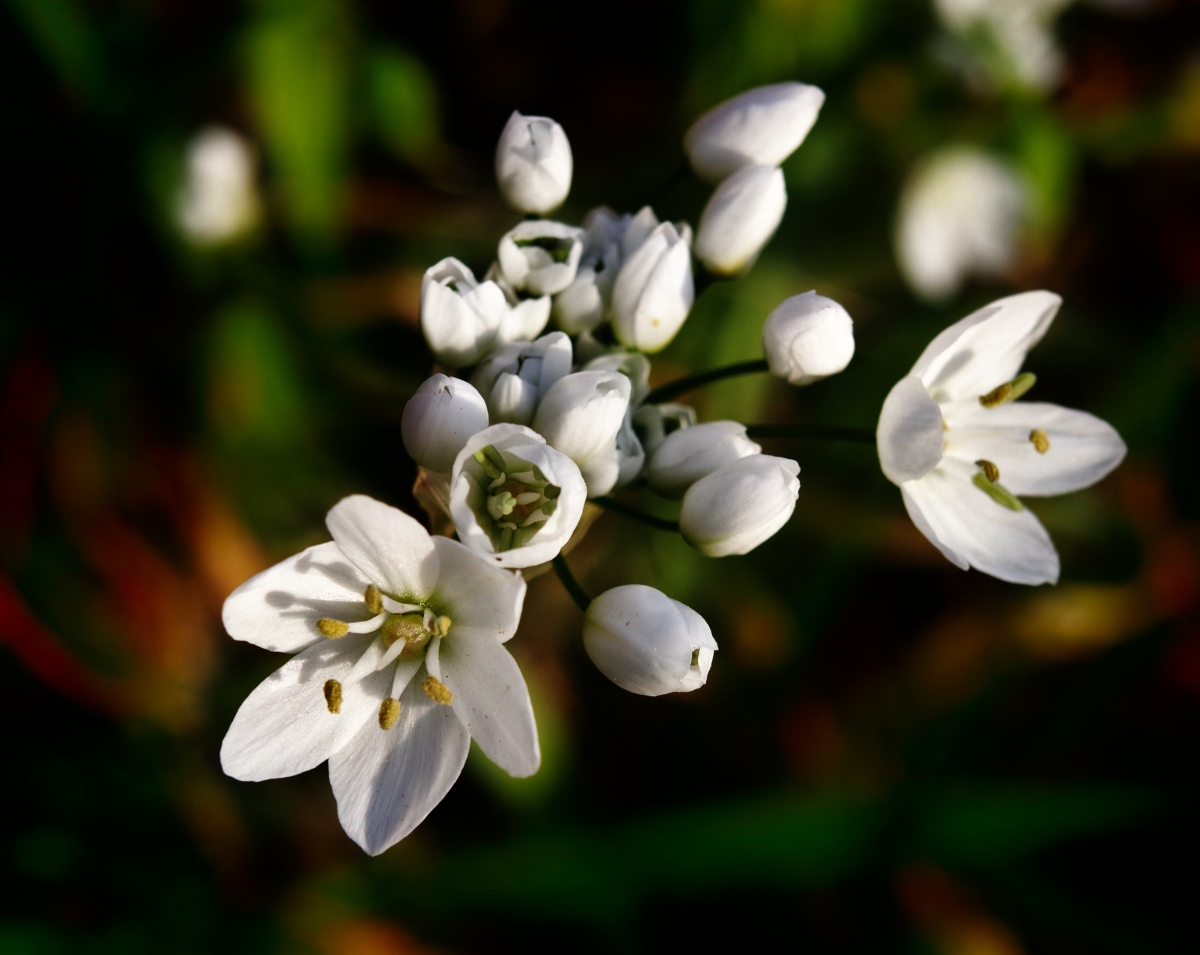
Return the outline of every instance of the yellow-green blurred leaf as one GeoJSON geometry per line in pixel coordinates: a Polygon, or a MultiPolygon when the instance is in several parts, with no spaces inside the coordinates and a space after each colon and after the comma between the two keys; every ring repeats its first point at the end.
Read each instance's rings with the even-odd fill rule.
{"type": "Polygon", "coordinates": [[[372,52],[367,65],[368,96],[374,124],[383,141],[400,157],[419,166],[440,143],[440,122],[437,90],[432,78],[420,60],[408,52],[393,48],[383,48],[372,52]]]}

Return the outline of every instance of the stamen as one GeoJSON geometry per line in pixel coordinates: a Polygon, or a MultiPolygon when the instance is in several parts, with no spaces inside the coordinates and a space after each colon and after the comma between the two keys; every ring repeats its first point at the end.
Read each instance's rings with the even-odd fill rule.
{"type": "Polygon", "coordinates": [[[323,691],[329,713],[339,714],[342,702],[342,685],[337,679],[329,679],[324,684],[323,691]]]}
{"type": "Polygon", "coordinates": [[[378,720],[380,728],[386,731],[392,728],[398,718],[402,706],[399,700],[390,697],[384,699],[381,704],[378,716],[378,720]]]}
{"type": "Polygon", "coordinates": [[[1035,429],[1030,432],[1029,439],[1039,454],[1045,454],[1050,448],[1050,441],[1046,432],[1041,429],[1035,429]]]}
{"type": "Polygon", "coordinates": [[[381,593],[377,587],[373,584],[369,584],[365,591],[364,600],[368,610],[374,615],[378,615],[383,610],[381,593]]]}
{"type": "Polygon", "coordinates": [[[422,684],[422,688],[428,697],[435,702],[444,705],[448,705],[452,703],[453,695],[451,691],[442,683],[431,675],[426,677],[422,684]]]}
{"type": "Polygon", "coordinates": [[[981,468],[983,473],[989,482],[994,484],[1000,479],[1000,472],[998,466],[992,462],[987,460],[979,460],[975,462],[977,466],[981,468]]]}
{"type": "Polygon", "coordinates": [[[327,638],[335,639],[345,636],[349,631],[349,627],[347,623],[335,619],[327,618],[322,618],[317,621],[316,625],[319,632],[327,638]]]}
{"type": "Polygon", "coordinates": [[[973,476],[973,484],[982,490],[994,501],[1004,507],[1015,512],[1023,511],[1023,505],[1009,491],[998,484],[993,483],[988,480],[984,473],[980,472],[973,476]]]}
{"type": "Polygon", "coordinates": [[[691,658],[691,666],[698,666],[699,661],[700,647],[693,650],[691,658]]]}
{"type": "Polygon", "coordinates": [[[437,617],[436,624],[437,629],[435,631],[438,636],[444,636],[448,633],[452,623],[451,618],[445,615],[437,617]]]}
{"type": "Polygon", "coordinates": [[[1032,388],[1036,382],[1036,376],[1029,372],[1023,372],[1011,381],[999,386],[979,399],[981,405],[988,408],[994,407],[1018,399],[1032,388]]]}

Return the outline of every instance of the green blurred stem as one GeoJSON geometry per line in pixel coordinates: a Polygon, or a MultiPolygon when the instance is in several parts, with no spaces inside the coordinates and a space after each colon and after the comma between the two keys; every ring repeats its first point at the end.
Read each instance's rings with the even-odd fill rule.
{"type": "Polygon", "coordinates": [[[759,359],[726,366],[683,378],[652,390],[644,401],[649,404],[667,402],[696,388],[726,378],[767,371],[768,367],[766,359],[759,359]]]}
{"type": "Polygon", "coordinates": [[[678,522],[648,514],[644,512],[606,497],[592,498],[592,502],[606,509],[660,530],[675,532],[680,531],[678,522]]]}
{"type": "Polygon", "coordinates": [[[756,424],[747,426],[747,436],[751,438],[786,438],[848,441],[871,444],[876,442],[875,433],[867,429],[837,426],[782,424],[756,424]]]}
{"type": "Polygon", "coordinates": [[[563,585],[582,612],[586,613],[591,600],[573,575],[563,555],[560,553],[554,557],[552,562],[555,571],[563,585]]]}

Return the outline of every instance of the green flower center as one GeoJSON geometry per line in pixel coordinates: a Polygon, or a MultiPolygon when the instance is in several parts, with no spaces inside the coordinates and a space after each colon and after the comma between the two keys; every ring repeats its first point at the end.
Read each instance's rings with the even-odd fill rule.
{"type": "Polygon", "coordinates": [[[561,489],[550,483],[536,465],[489,445],[473,455],[483,472],[475,477],[482,494],[473,509],[497,553],[519,547],[531,541],[556,510],[561,489]]]}

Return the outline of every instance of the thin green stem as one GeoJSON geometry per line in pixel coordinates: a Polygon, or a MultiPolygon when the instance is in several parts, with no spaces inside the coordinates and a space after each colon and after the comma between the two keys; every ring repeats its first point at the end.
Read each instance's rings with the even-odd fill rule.
{"type": "Polygon", "coordinates": [[[591,601],[581,586],[574,577],[563,555],[559,553],[552,560],[554,569],[561,582],[581,611],[586,613],[591,601]]]}
{"type": "Polygon", "coordinates": [[[682,378],[653,390],[645,399],[646,403],[662,403],[673,399],[703,385],[726,378],[767,371],[769,366],[764,358],[730,365],[682,378]]]}
{"type": "Polygon", "coordinates": [[[789,438],[846,441],[873,444],[877,441],[874,432],[867,429],[836,426],[786,424],[757,424],[747,426],[747,436],[751,438],[789,438]]]}
{"type": "Polygon", "coordinates": [[[660,530],[675,532],[680,531],[678,522],[648,514],[633,507],[628,506],[608,497],[592,498],[592,502],[606,509],[660,530]]]}

